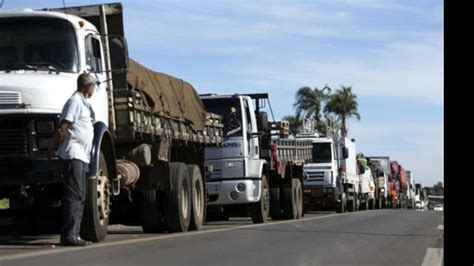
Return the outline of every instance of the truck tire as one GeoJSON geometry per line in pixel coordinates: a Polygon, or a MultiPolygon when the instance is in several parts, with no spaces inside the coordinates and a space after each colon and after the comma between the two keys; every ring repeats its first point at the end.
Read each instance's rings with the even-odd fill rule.
{"type": "Polygon", "coordinates": [[[361,207],[363,210],[368,210],[369,208],[369,204],[368,195],[367,193],[363,195],[363,196],[365,200],[361,207]]]}
{"type": "Polygon", "coordinates": [[[200,169],[197,165],[188,165],[187,168],[189,176],[189,182],[191,186],[192,212],[189,229],[192,230],[200,230],[202,227],[204,219],[205,203],[204,190],[204,186],[202,177],[200,169]]]}
{"type": "Polygon", "coordinates": [[[101,149],[99,157],[99,164],[98,175],[93,179],[87,178],[86,183],[86,196],[84,208],[84,212],[81,227],[81,236],[85,239],[95,242],[99,242],[104,240],[106,236],[108,223],[111,210],[110,208],[111,186],[108,176],[108,171],[106,158],[103,151],[101,149]]]}
{"type": "Polygon", "coordinates": [[[162,233],[164,230],[164,225],[162,213],[160,206],[160,202],[158,192],[156,189],[148,189],[142,191],[140,201],[139,200],[140,206],[140,222],[142,226],[144,233],[162,233]]]}
{"type": "Polygon", "coordinates": [[[282,219],[282,210],[281,201],[280,188],[270,188],[270,215],[273,221],[274,220],[278,220],[282,219]]]}
{"type": "Polygon", "coordinates": [[[296,219],[298,214],[298,205],[297,201],[296,184],[296,179],[292,179],[290,187],[283,187],[283,217],[286,219],[296,219]]]}
{"type": "Polygon", "coordinates": [[[342,193],[341,198],[341,202],[336,202],[336,204],[335,209],[336,213],[344,213],[346,208],[347,201],[346,200],[346,194],[344,193],[342,193]]]}
{"type": "Polygon", "coordinates": [[[171,182],[172,184],[169,190],[165,192],[164,203],[163,210],[164,208],[164,218],[166,227],[168,232],[184,232],[188,231],[190,223],[192,211],[191,196],[191,187],[188,171],[185,164],[180,162],[170,163],[170,170],[171,182]]]}
{"type": "Polygon", "coordinates": [[[251,203],[250,206],[250,210],[253,223],[264,223],[268,221],[269,214],[270,210],[270,201],[269,188],[267,179],[265,175],[262,175],[262,180],[261,184],[262,184],[260,201],[255,203],[251,203]]]}
{"type": "Polygon", "coordinates": [[[374,210],[375,208],[375,199],[370,199],[368,202],[368,209],[370,210],[374,210]]]}
{"type": "Polygon", "coordinates": [[[353,212],[357,211],[357,205],[358,197],[357,193],[354,193],[353,198],[353,199],[348,201],[347,208],[348,212],[353,212]]]}
{"type": "Polygon", "coordinates": [[[297,219],[301,218],[304,216],[303,207],[303,193],[302,184],[300,179],[295,179],[296,181],[296,185],[297,203],[297,207],[298,205],[297,212],[297,219]]]}

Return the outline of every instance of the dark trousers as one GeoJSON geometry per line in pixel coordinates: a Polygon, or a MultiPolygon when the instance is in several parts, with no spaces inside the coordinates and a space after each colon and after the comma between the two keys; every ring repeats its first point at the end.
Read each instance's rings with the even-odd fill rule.
{"type": "Polygon", "coordinates": [[[61,240],[68,240],[77,239],[79,236],[84,207],[86,188],[86,171],[85,163],[79,160],[72,159],[74,160],[62,160],[63,174],[64,175],[63,186],[64,193],[62,206],[63,208],[63,225],[61,229],[61,240]]]}

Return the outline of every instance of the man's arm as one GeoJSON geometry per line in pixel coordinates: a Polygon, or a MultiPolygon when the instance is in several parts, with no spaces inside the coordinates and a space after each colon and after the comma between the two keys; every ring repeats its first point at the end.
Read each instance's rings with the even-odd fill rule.
{"type": "Polygon", "coordinates": [[[68,133],[68,129],[71,123],[72,122],[70,122],[66,120],[62,120],[60,126],[55,132],[53,138],[53,143],[52,147],[48,150],[48,157],[50,157],[51,158],[55,150],[56,151],[57,150],[64,140],[65,137],[68,133]]]}

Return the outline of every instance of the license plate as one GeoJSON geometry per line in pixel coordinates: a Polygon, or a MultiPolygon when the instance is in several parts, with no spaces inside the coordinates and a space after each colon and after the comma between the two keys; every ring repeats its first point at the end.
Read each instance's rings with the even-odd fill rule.
{"type": "Polygon", "coordinates": [[[10,208],[9,199],[1,199],[0,202],[0,210],[5,210],[10,208]]]}

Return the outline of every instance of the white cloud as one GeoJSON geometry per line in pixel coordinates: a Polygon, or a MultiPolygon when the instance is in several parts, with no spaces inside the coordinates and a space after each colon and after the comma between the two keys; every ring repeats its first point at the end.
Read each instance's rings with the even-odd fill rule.
{"type": "Polygon", "coordinates": [[[364,60],[360,59],[358,54],[352,57],[333,55],[313,55],[303,59],[299,58],[273,65],[254,63],[242,66],[237,66],[235,71],[239,71],[258,86],[267,86],[276,80],[281,88],[292,90],[304,85],[323,85],[327,83],[334,87],[341,85],[353,85],[355,91],[363,95],[394,97],[402,99],[441,106],[443,102],[443,85],[444,81],[443,60],[443,46],[442,39],[439,35],[434,38],[423,39],[413,42],[398,42],[392,43],[374,52],[364,60]]]}

